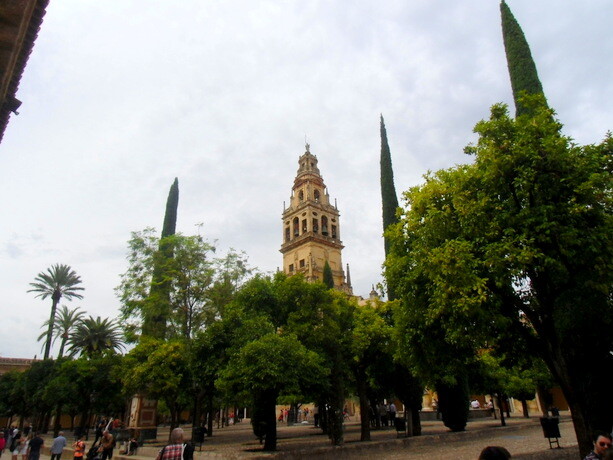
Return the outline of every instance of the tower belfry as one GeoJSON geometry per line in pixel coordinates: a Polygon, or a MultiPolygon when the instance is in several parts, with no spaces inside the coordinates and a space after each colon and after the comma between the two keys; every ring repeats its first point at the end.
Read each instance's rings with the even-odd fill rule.
{"type": "Polygon", "coordinates": [[[317,165],[317,157],[310,152],[310,147],[308,142],[305,146],[305,152],[298,160],[299,166],[292,190],[289,206],[283,210],[283,241],[280,251],[283,255],[283,269],[286,274],[291,275],[302,273],[307,281],[322,281],[326,260],[331,268],[336,289],[352,294],[351,285],[346,282],[341,257],[343,246],[340,237],[339,212],[335,204],[331,205],[329,195],[317,165]]]}

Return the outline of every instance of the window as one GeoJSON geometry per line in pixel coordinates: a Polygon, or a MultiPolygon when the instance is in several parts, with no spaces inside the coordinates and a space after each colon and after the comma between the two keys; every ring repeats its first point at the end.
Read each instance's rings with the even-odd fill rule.
{"type": "Polygon", "coordinates": [[[303,259],[302,258],[299,262],[299,264],[300,268],[304,268],[305,266],[305,260],[303,259]]]}
{"type": "Polygon", "coordinates": [[[289,241],[290,239],[290,228],[288,225],[285,229],[285,241],[289,241]]]}
{"type": "Polygon", "coordinates": [[[299,200],[302,201],[304,200],[304,193],[301,189],[299,192],[299,200]]]}
{"type": "Polygon", "coordinates": [[[302,222],[302,233],[306,233],[307,231],[307,219],[303,219],[302,222]]]}
{"type": "Polygon", "coordinates": [[[289,266],[289,271],[290,273],[294,271],[294,266],[295,265],[291,264],[289,266]]]}
{"type": "Polygon", "coordinates": [[[313,218],[312,221],[313,231],[314,233],[318,233],[319,229],[319,223],[317,218],[313,218]]]}
{"type": "Polygon", "coordinates": [[[314,192],[314,198],[316,202],[319,202],[320,198],[320,194],[319,190],[316,189],[314,192]]]}
{"type": "Polygon", "coordinates": [[[293,231],[294,237],[297,237],[299,234],[299,221],[298,217],[295,217],[293,220],[293,231]]]}
{"type": "Polygon", "coordinates": [[[332,225],[331,228],[332,238],[337,238],[337,229],[336,225],[332,225]]]}
{"type": "Polygon", "coordinates": [[[322,216],[321,220],[322,234],[327,236],[328,234],[328,220],[326,216],[322,216]]]}

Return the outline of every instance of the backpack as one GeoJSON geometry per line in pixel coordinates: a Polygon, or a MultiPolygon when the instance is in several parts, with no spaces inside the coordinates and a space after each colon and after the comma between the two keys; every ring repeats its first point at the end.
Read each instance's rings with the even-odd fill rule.
{"type": "MultiPolygon", "coordinates": [[[[191,443],[184,443],[183,446],[183,460],[193,460],[193,457],[195,449],[194,445],[191,443]]],[[[157,458],[162,459],[163,459],[164,454],[166,447],[166,445],[160,452],[157,458]]]]}
{"type": "Polygon", "coordinates": [[[20,438],[21,438],[21,433],[19,432],[13,438],[9,449],[11,452],[15,450],[18,447],[20,438]]]}
{"type": "Polygon", "coordinates": [[[183,456],[183,460],[193,460],[194,456],[195,446],[191,442],[189,443],[185,443],[184,446],[183,456]]]}

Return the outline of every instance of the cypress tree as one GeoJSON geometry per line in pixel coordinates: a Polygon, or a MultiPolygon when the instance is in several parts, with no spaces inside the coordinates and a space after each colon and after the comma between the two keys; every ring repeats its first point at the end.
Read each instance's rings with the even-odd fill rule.
{"type": "Polygon", "coordinates": [[[334,281],[332,271],[330,266],[327,260],[326,260],[323,271],[323,283],[330,289],[334,288],[334,281]]]}
{"type": "MultiPolygon", "coordinates": [[[[380,121],[381,149],[380,162],[380,174],[382,201],[382,211],[383,231],[385,232],[389,225],[397,223],[398,219],[396,211],[399,206],[394,183],[391,156],[383,117],[381,114],[380,121]]],[[[390,242],[388,238],[384,237],[385,256],[389,255],[390,246],[390,242]]],[[[392,287],[388,285],[388,299],[392,301],[395,297],[392,287]]]]}
{"type": "Polygon", "coordinates": [[[519,98],[524,91],[529,94],[543,94],[543,89],[541,83],[538,77],[536,66],[532,57],[530,49],[523,32],[507,4],[502,0],[500,6],[503,38],[507,62],[516,109],[516,117],[529,112],[527,108],[522,106],[519,101],[519,98]]]}
{"type": "Polygon", "coordinates": [[[170,189],[166,205],[166,209],[165,213],[162,233],[161,237],[163,238],[175,234],[176,228],[177,215],[179,195],[178,182],[178,178],[175,179],[170,189]]]}
{"type": "Polygon", "coordinates": [[[177,217],[179,195],[178,182],[178,178],[176,178],[170,188],[167,200],[162,232],[159,247],[160,257],[153,269],[152,283],[148,300],[149,302],[149,312],[145,315],[142,333],[149,336],[159,338],[165,338],[166,332],[166,325],[170,309],[170,280],[166,279],[165,270],[165,261],[173,257],[173,252],[172,247],[164,239],[175,234],[177,217]]]}

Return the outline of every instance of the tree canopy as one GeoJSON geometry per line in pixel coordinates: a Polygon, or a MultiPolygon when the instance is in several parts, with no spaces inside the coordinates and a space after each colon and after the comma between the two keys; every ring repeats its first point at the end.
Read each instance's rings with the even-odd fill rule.
{"type": "Polygon", "coordinates": [[[50,296],[52,300],[52,304],[50,316],[48,323],[47,339],[45,344],[44,359],[49,357],[51,345],[53,338],[54,327],[57,305],[62,297],[70,300],[74,298],[78,299],[82,299],[82,295],[78,292],[84,290],[80,285],[82,281],[80,277],[70,266],[62,264],[55,264],[44,272],[39,273],[35,278],[35,282],[29,284],[32,288],[27,292],[35,292],[36,296],[44,300],[50,296]]]}
{"type": "Polygon", "coordinates": [[[599,145],[578,146],[561,134],[561,127],[541,95],[525,96],[520,101],[529,111],[513,120],[504,104],[492,106],[490,119],[476,124],[479,141],[465,150],[474,157],[474,163],[429,174],[424,185],[413,188],[405,194],[406,206],[401,222],[389,233],[395,242],[386,263],[386,271],[403,300],[399,317],[405,344],[402,354],[415,368],[427,373],[429,364],[439,370],[465,366],[496,332],[511,326],[535,345],[531,351],[542,356],[563,391],[573,411],[575,427],[583,449],[591,431],[613,425],[613,410],[605,389],[613,371],[597,364],[609,359],[612,342],[609,331],[613,322],[611,283],[613,277],[611,183],[613,139],[609,136],[599,145]],[[456,358],[448,361],[446,350],[452,350],[456,358]]]}

